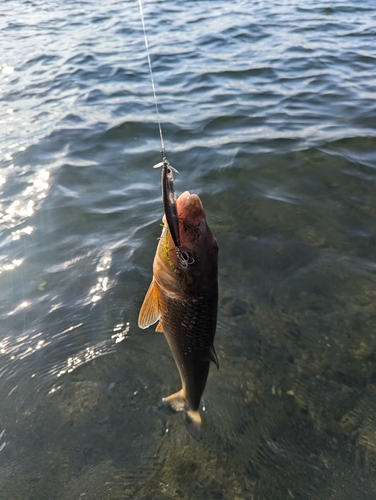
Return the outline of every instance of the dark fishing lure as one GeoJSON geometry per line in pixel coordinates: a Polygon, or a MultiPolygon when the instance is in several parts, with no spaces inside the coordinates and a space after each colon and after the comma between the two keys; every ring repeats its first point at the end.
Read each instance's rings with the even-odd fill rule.
{"type": "Polygon", "coordinates": [[[157,168],[162,167],[162,193],[164,209],[169,229],[176,248],[180,250],[179,221],[177,211],[176,197],[174,183],[173,171],[179,172],[171,166],[168,161],[165,155],[162,162],[157,164],[152,168],[157,168]]]}
{"type": "Polygon", "coordinates": [[[167,221],[167,225],[169,229],[173,242],[175,246],[179,264],[181,268],[185,269],[195,261],[191,253],[185,248],[181,248],[181,240],[179,230],[179,221],[177,209],[177,201],[175,192],[173,172],[179,173],[176,169],[171,166],[168,161],[163,149],[163,161],[155,165],[153,168],[158,168],[162,167],[162,194],[164,209],[167,221]]]}

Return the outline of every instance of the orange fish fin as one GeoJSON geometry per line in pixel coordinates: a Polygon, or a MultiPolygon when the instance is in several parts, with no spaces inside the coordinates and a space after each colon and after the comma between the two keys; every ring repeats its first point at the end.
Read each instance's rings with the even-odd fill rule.
{"type": "Polygon", "coordinates": [[[160,332],[164,333],[163,326],[161,322],[162,321],[159,321],[157,326],[155,330],[156,332],[160,332]]]}
{"type": "Polygon", "coordinates": [[[138,325],[141,329],[145,329],[159,320],[160,316],[159,307],[159,296],[160,292],[157,283],[153,280],[150,285],[148,290],[146,294],[142,305],[140,311],[138,319],[138,325]]]}
{"type": "Polygon", "coordinates": [[[209,350],[209,360],[216,364],[216,365],[219,370],[219,364],[217,355],[215,350],[214,345],[211,345],[210,349],[209,350]]]}

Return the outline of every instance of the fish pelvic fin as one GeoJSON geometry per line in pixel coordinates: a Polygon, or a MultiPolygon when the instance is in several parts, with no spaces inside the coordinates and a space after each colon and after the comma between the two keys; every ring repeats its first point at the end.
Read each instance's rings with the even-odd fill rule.
{"type": "Polygon", "coordinates": [[[200,441],[202,433],[201,431],[202,425],[202,421],[201,416],[198,410],[192,410],[189,406],[185,397],[184,389],[183,389],[163,399],[159,407],[164,413],[169,414],[179,412],[183,412],[185,424],[188,431],[195,440],[200,441]]]}
{"type": "Polygon", "coordinates": [[[159,305],[159,298],[160,292],[157,284],[154,279],[153,279],[146,294],[142,305],[140,311],[138,319],[138,325],[140,329],[145,329],[159,320],[160,316],[159,305]]]}
{"type": "Polygon", "coordinates": [[[155,330],[157,332],[165,333],[164,332],[163,326],[161,322],[161,321],[159,321],[157,326],[155,330]]]}

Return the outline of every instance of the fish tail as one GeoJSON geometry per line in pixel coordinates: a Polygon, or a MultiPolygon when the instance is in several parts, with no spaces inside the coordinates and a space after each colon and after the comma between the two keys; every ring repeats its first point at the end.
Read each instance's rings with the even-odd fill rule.
{"type": "Polygon", "coordinates": [[[191,436],[198,441],[201,439],[202,433],[201,431],[202,427],[202,421],[201,416],[198,410],[194,411],[195,410],[190,410],[184,413],[184,419],[186,427],[191,436]]]}
{"type": "Polygon", "coordinates": [[[201,433],[202,421],[201,416],[198,410],[194,410],[190,408],[186,399],[183,389],[163,399],[159,407],[164,413],[169,414],[179,412],[183,412],[185,424],[188,431],[194,439],[199,440],[201,439],[201,433]]]}
{"type": "Polygon", "coordinates": [[[188,405],[182,388],[181,390],[165,398],[163,398],[161,404],[159,405],[161,409],[163,409],[165,413],[170,414],[177,412],[185,412],[189,410],[188,405]]]}

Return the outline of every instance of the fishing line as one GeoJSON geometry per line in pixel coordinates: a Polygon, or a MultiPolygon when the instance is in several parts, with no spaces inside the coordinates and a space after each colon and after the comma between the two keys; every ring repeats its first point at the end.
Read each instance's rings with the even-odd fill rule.
{"type": "Polygon", "coordinates": [[[150,56],[148,42],[146,29],[142,4],[142,0],[138,0],[143,30],[145,44],[150,75],[153,93],[155,106],[157,117],[161,142],[161,152],[164,159],[166,154],[164,143],[161,124],[159,113],[156,93],[154,81],[151,61],[150,56]]]}
{"type": "Polygon", "coordinates": [[[180,244],[179,225],[176,200],[173,179],[173,171],[177,173],[179,172],[171,166],[168,161],[164,144],[163,136],[154,81],[151,61],[144,16],[142,4],[142,0],[138,0],[139,7],[143,30],[146,51],[155,105],[161,143],[162,162],[158,163],[154,168],[162,167],[162,191],[166,217],[169,229],[170,229],[172,238],[176,248],[176,254],[181,267],[185,269],[196,261],[188,251],[181,251],[180,244]]]}

